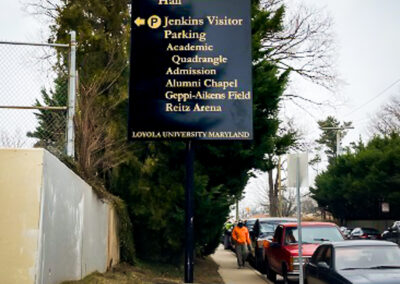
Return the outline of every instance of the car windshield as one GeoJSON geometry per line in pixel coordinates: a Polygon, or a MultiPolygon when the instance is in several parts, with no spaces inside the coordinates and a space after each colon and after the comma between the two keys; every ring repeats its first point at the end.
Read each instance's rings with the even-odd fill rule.
{"type": "Polygon", "coordinates": [[[247,220],[245,225],[250,231],[252,229],[254,224],[255,224],[256,220],[247,220]]]}
{"type": "MultiPolygon", "coordinates": [[[[321,226],[312,226],[308,227],[302,227],[302,243],[319,243],[327,241],[340,241],[344,240],[342,235],[339,230],[335,227],[321,226]]],[[[298,231],[297,227],[287,227],[285,234],[285,244],[296,244],[298,241],[298,231]]]]}
{"type": "Polygon", "coordinates": [[[294,221],[289,219],[289,220],[281,219],[283,220],[278,220],[268,221],[270,220],[264,221],[260,221],[260,232],[263,234],[274,233],[275,230],[278,225],[278,224],[283,223],[293,222],[294,221]]]}
{"type": "Polygon", "coordinates": [[[366,269],[368,268],[373,269],[396,268],[400,268],[400,249],[395,246],[354,246],[352,247],[340,247],[335,249],[335,262],[336,270],[357,269],[366,269]]]}
{"type": "Polygon", "coordinates": [[[274,232],[277,225],[278,224],[270,223],[260,223],[260,232],[266,234],[264,233],[269,233],[274,232]]]}

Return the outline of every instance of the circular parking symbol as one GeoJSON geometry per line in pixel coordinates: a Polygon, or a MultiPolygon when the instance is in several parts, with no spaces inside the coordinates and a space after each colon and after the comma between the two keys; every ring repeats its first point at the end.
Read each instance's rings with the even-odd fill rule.
{"type": "Polygon", "coordinates": [[[162,22],[161,18],[159,16],[155,15],[154,15],[150,17],[149,17],[147,22],[149,27],[153,29],[156,29],[160,27],[162,22]]]}

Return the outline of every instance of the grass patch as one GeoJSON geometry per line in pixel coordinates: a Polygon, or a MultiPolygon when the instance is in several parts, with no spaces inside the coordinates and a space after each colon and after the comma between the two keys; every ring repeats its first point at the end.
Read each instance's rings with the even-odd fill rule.
{"type": "MultiPolygon", "coordinates": [[[[157,284],[176,284],[183,283],[183,276],[184,272],[182,268],[166,264],[157,264],[138,261],[134,267],[127,264],[120,264],[110,271],[103,274],[96,272],[79,281],[73,281],[65,282],[62,284],[157,284]]],[[[211,284],[210,283],[220,284],[224,283],[217,271],[219,266],[209,257],[203,259],[198,257],[195,261],[194,278],[195,283],[211,284]]]]}

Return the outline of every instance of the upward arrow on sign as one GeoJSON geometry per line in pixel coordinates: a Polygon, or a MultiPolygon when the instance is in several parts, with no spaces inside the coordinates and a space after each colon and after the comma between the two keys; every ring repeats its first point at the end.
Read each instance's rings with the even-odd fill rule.
{"type": "Polygon", "coordinates": [[[143,19],[139,17],[133,22],[139,27],[143,25],[145,25],[145,19],[143,19]]]}

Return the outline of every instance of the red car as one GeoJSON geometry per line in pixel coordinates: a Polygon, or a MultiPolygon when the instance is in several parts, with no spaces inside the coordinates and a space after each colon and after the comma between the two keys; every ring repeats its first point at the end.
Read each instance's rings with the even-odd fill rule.
{"type": "MultiPolygon", "coordinates": [[[[288,283],[288,276],[298,276],[299,272],[298,244],[297,242],[298,236],[297,223],[285,223],[279,225],[276,229],[272,241],[264,241],[265,262],[264,264],[266,269],[268,279],[272,281],[276,281],[276,275],[278,274],[282,275],[284,279],[284,283],[288,283]]],[[[302,246],[303,256],[306,263],[311,257],[318,246],[325,241],[330,241],[332,242],[345,240],[339,228],[336,224],[324,222],[302,222],[302,238],[303,244],[302,246]]]]}

